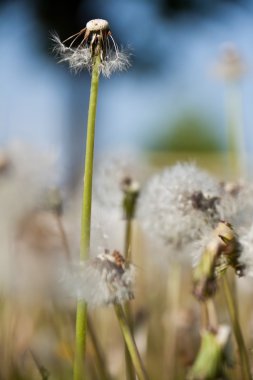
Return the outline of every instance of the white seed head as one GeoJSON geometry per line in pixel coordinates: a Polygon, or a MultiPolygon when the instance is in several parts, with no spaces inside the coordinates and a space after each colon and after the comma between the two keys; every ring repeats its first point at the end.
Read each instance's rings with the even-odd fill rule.
{"type": "Polygon", "coordinates": [[[190,259],[189,250],[189,243],[201,238],[217,223],[219,216],[216,210],[216,204],[219,200],[221,192],[218,182],[207,173],[199,169],[193,164],[186,163],[182,164],[178,164],[173,167],[166,169],[162,172],[153,176],[140,195],[137,214],[142,227],[149,237],[155,240],[167,250],[168,257],[177,258],[186,248],[188,259],[190,259]]]}
{"type": "Polygon", "coordinates": [[[131,190],[137,192],[147,176],[149,170],[146,163],[142,159],[140,156],[133,152],[128,152],[122,153],[116,154],[110,154],[102,158],[96,163],[94,173],[94,199],[104,208],[108,210],[108,212],[117,211],[119,215],[122,215],[122,207],[124,195],[123,192],[123,184],[126,179],[131,179],[131,190]]]}
{"type": "Polygon", "coordinates": [[[94,19],[87,22],[86,27],[89,30],[93,32],[96,31],[105,30],[109,30],[109,24],[107,20],[101,19],[94,19]]]}
{"type": "Polygon", "coordinates": [[[239,261],[245,268],[244,273],[246,276],[253,277],[253,224],[250,229],[240,235],[240,241],[242,248],[239,261]]]}
{"type": "Polygon", "coordinates": [[[123,258],[118,251],[109,252],[108,250],[103,253],[98,255],[97,257],[90,259],[79,265],[69,272],[65,273],[62,279],[62,282],[69,295],[85,300],[90,306],[103,306],[125,302],[134,298],[133,292],[134,268],[131,264],[126,264],[123,258]]]}
{"type": "Polygon", "coordinates": [[[253,207],[253,187],[251,183],[243,182],[242,181],[237,183],[226,183],[222,185],[222,194],[221,199],[217,207],[220,214],[222,220],[228,220],[240,234],[243,229],[249,229],[252,223],[253,207]]]}
{"type": "Polygon", "coordinates": [[[113,72],[126,70],[130,66],[129,57],[125,52],[119,49],[109,29],[109,24],[106,20],[96,19],[88,22],[85,28],[62,42],[56,33],[52,35],[52,39],[55,44],[54,51],[61,57],[60,62],[68,62],[70,68],[77,72],[87,68],[89,72],[92,70],[94,63],[94,57],[99,54],[100,58],[99,71],[108,79],[113,72]]]}

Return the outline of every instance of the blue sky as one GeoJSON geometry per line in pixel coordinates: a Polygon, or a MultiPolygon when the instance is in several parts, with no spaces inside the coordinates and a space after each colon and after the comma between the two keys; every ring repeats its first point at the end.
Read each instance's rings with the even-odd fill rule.
{"type": "MultiPolygon", "coordinates": [[[[155,134],[159,125],[169,125],[187,109],[199,110],[214,121],[217,133],[224,136],[225,121],[224,112],[224,84],[212,76],[212,68],[219,54],[221,44],[228,41],[234,42],[247,63],[248,73],[242,84],[244,128],[248,150],[252,150],[252,129],[253,109],[251,105],[253,97],[253,8],[249,5],[248,10],[237,7],[224,8],[217,19],[202,20],[182,18],[176,22],[161,19],[152,3],[131,1],[127,2],[110,0],[108,4],[100,9],[101,17],[110,10],[110,20],[119,26],[127,35],[126,39],[133,55],[147,54],[151,61],[160,61],[159,69],[143,73],[133,65],[129,72],[117,74],[109,80],[102,79],[100,89],[97,123],[97,136],[96,149],[101,151],[115,147],[141,147],[147,134],[155,134]],[[120,19],[119,14],[125,16],[120,19]]],[[[32,14],[27,8],[15,3],[4,8],[0,16],[0,140],[1,146],[13,140],[21,139],[42,147],[54,150],[61,158],[65,157],[65,150],[71,140],[81,149],[80,133],[75,137],[76,128],[72,128],[73,123],[85,126],[89,85],[89,74],[81,74],[75,77],[40,51],[41,37],[39,27],[32,14]]]]}

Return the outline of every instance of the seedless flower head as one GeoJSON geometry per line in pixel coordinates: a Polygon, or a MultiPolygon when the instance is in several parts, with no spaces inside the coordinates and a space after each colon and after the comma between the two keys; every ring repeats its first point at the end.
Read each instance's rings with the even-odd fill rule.
{"type": "Polygon", "coordinates": [[[119,252],[115,250],[112,252],[105,250],[105,252],[92,259],[86,261],[63,276],[63,283],[68,291],[70,291],[71,295],[83,300],[92,306],[104,306],[112,304],[116,304],[125,302],[134,298],[133,289],[132,291],[134,276],[134,268],[132,264],[127,263],[119,252]]]}
{"type": "Polygon", "coordinates": [[[53,35],[53,40],[55,43],[55,51],[63,58],[59,61],[62,62],[67,61],[71,69],[75,71],[79,71],[86,68],[91,71],[95,61],[95,57],[100,57],[100,64],[99,66],[100,70],[105,77],[109,77],[112,72],[126,70],[129,66],[129,60],[127,54],[119,49],[112,35],[108,21],[101,19],[94,19],[87,22],[86,27],[82,29],[77,33],[71,36],[62,42],[57,35],[53,35]]]}

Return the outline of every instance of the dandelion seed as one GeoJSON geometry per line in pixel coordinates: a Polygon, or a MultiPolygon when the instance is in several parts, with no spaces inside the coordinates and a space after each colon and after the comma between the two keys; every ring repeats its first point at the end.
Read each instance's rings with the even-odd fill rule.
{"type": "Polygon", "coordinates": [[[99,70],[105,77],[109,77],[113,72],[126,70],[130,66],[129,57],[124,51],[119,49],[112,35],[109,24],[106,20],[99,19],[95,19],[89,21],[84,28],[77,33],[71,36],[62,42],[57,34],[52,35],[52,39],[55,44],[54,50],[61,58],[60,62],[68,62],[71,69],[77,72],[87,68],[91,72],[94,62],[94,58],[96,55],[100,55],[100,61],[99,70]]]}
{"type": "Polygon", "coordinates": [[[199,169],[193,164],[183,163],[185,164],[178,164],[173,167],[153,176],[144,189],[140,196],[137,215],[145,232],[162,246],[166,248],[167,256],[175,258],[186,249],[188,254],[188,259],[190,259],[189,250],[189,244],[195,240],[199,239],[215,226],[220,217],[217,208],[221,194],[221,189],[219,183],[207,173],[199,169]]]}
{"type": "Polygon", "coordinates": [[[97,256],[82,263],[72,271],[64,274],[62,281],[67,290],[71,295],[83,300],[92,306],[104,306],[112,304],[116,304],[125,302],[134,298],[133,290],[134,272],[134,268],[132,264],[127,263],[119,252],[115,250],[112,252],[105,250],[105,252],[97,256]]]}

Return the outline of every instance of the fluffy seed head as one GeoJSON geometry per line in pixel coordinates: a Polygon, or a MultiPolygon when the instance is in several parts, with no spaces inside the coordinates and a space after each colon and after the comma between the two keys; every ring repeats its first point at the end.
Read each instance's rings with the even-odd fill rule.
{"type": "Polygon", "coordinates": [[[84,300],[91,306],[103,306],[113,304],[121,303],[134,298],[133,291],[134,269],[132,265],[127,263],[119,252],[115,250],[112,253],[105,249],[105,252],[92,259],[88,260],[64,275],[63,280],[62,280],[65,287],[70,294],[71,295],[84,300]]]}
{"type": "Polygon", "coordinates": [[[148,236],[156,240],[164,246],[169,255],[174,257],[185,249],[189,252],[189,243],[202,237],[211,228],[216,224],[219,219],[219,215],[216,208],[221,192],[219,184],[207,173],[199,169],[194,164],[185,163],[183,164],[178,164],[173,167],[153,176],[140,195],[139,201],[138,214],[141,225],[148,236]]]}

